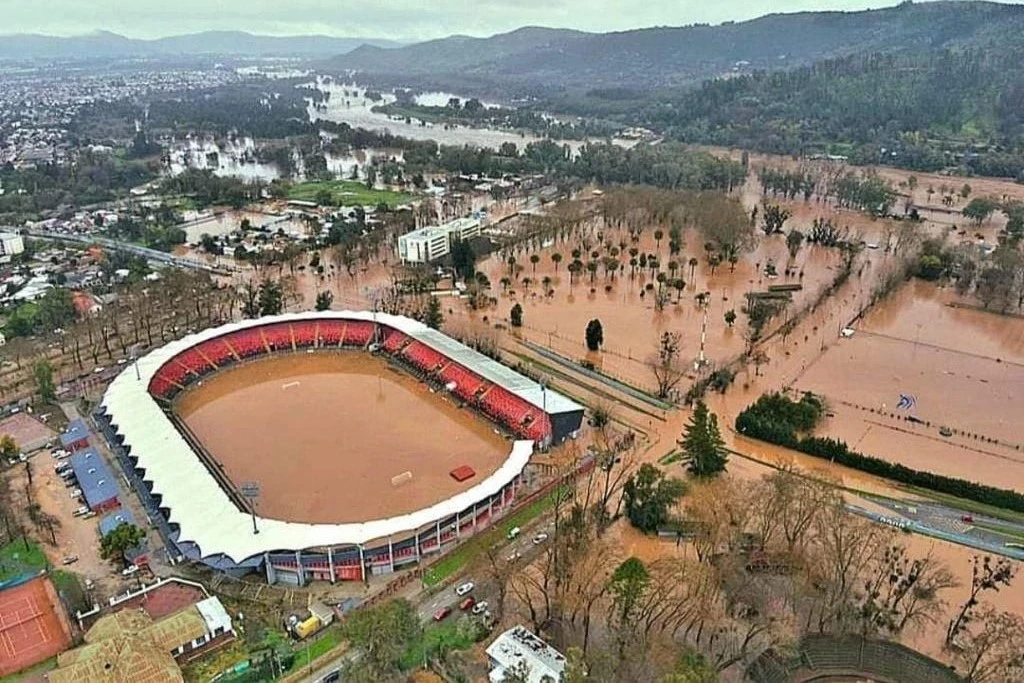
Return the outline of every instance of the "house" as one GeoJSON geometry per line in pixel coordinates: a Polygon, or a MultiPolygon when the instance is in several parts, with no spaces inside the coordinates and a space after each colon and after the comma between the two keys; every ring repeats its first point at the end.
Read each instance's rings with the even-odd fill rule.
{"type": "Polygon", "coordinates": [[[58,668],[48,674],[50,683],[177,683],[184,680],[179,665],[232,639],[234,634],[230,618],[217,598],[213,596],[156,621],[141,609],[127,609],[101,617],[84,635],[84,645],[60,654],[57,659],[58,668]]]}
{"type": "Polygon", "coordinates": [[[540,638],[522,626],[515,626],[497,637],[486,650],[491,669],[489,675],[490,683],[499,683],[505,679],[507,671],[517,671],[521,668],[527,673],[527,683],[557,683],[561,680],[566,661],[564,656],[540,638]]]}
{"type": "Polygon", "coordinates": [[[85,423],[82,419],[78,418],[70,421],[67,429],[61,434],[60,439],[63,449],[72,452],[89,447],[88,436],[89,438],[89,431],[85,423]]]}
{"type": "Polygon", "coordinates": [[[113,475],[96,450],[90,447],[76,452],[70,458],[73,471],[87,506],[92,510],[98,512],[108,511],[120,506],[117,487],[113,475]]]}

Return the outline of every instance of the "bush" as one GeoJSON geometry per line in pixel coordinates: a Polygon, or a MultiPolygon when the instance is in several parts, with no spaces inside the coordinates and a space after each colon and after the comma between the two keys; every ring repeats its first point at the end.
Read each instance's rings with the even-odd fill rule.
{"type": "Polygon", "coordinates": [[[819,399],[811,394],[805,394],[798,403],[780,394],[765,394],[738,415],[735,422],[736,430],[745,436],[790,448],[811,456],[827,459],[838,464],[905,484],[1024,513],[1024,494],[969,481],[914,469],[851,450],[845,442],[830,438],[799,434],[810,431],[820,417],[823,407],[819,399]]]}

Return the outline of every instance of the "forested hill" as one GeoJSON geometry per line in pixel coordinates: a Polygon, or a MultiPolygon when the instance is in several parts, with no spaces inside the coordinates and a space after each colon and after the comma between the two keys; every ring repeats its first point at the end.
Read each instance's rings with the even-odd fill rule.
{"type": "Polygon", "coordinates": [[[886,163],[919,170],[938,170],[960,167],[965,173],[1024,178],[1024,47],[1008,45],[1000,50],[931,51],[919,54],[871,54],[826,61],[787,72],[764,73],[727,80],[714,80],[697,89],[651,99],[624,117],[625,122],[642,124],[684,141],[733,146],[785,154],[837,153],[849,156],[855,163],[886,163]]]}
{"type": "Polygon", "coordinates": [[[330,62],[335,70],[355,69],[383,81],[416,85],[416,81],[454,85],[469,83],[482,88],[489,84],[522,92],[551,92],[563,89],[619,88],[642,89],[699,84],[702,80],[726,74],[789,68],[858,53],[991,46],[1024,41],[1024,7],[982,2],[929,2],[861,12],[812,12],[772,15],[746,22],[671,28],[653,28],[606,34],[591,34],[561,30],[528,28],[483,39],[453,37],[390,50],[363,46],[330,62]]]}

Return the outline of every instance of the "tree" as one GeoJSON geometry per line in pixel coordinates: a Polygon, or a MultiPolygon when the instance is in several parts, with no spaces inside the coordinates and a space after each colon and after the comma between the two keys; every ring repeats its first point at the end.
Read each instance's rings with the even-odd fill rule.
{"type": "Polygon", "coordinates": [[[982,683],[1024,680],[1024,659],[1021,655],[1024,650],[1024,619],[1010,612],[998,611],[986,604],[979,611],[970,628],[965,629],[958,640],[956,655],[967,681],[982,683]]]}
{"type": "Polygon", "coordinates": [[[650,581],[650,576],[646,567],[642,561],[635,557],[630,557],[619,565],[613,573],[609,585],[609,592],[612,597],[611,616],[610,623],[614,625],[622,632],[620,636],[620,647],[625,645],[625,634],[631,631],[638,605],[650,581]]]}
{"type": "Polygon", "coordinates": [[[516,303],[510,311],[510,323],[512,327],[522,327],[523,323],[523,309],[520,303],[516,303]]]}
{"type": "Polygon", "coordinates": [[[431,296],[424,316],[424,323],[429,327],[433,329],[440,329],[444,320],[441,303],[436,296],[431,296]]]}
{"type": "Polygon", "coordinates": [[[791,258],[795,258],[801,247],[804,240],[804,234],[798,230],[794,229],[788,233],[786,240],[787,247],[791,258]]]}
{"type": "Polygon", "coordinates": [[[53,378],[53,371],[52,366],[48,360],[43,359],[36,362],[33,367],[33,374],[35,379],[37,390],[41,397],[46,402],[53,402],[56,398],[56,390],[53,378]]]}
{"type": "Polygon", "coordinates": [[[530,262],[532,266],[532,270],[535,275],[537,266],[540,261],[540,256],[534,252],[529,258],[530,262]]]}
{"type": "Polygon", "coordinates": [[[268,279],[264,279],[259,285],[258,294],[258,303],[259,315],[263,316],[278,315],[284,310],[284,292],[281,282],[268,279]]]}
{"type": "Polygon", "coordinates": [[[661,679],[660,683],[718,683],[719,679],[718,672],[706,659],[702,654],[692,651],[687,651],[680,658],[676,666],[671,673],[661,679]]]}
{"type": "Polygon", "coordinates": [[[419,638],[422,629],[415,609],[409,601],[403,598],[385,601],[373,608],[356,611],[348,615],[343,623],[342,630],[354,650],[374,668],[383,673],[397,673],[401,657],[411,642],[419,638]]]}
{"type": "Polygon", "coordinates": [[[559,266],[563,259],[563,255],[558,252],[551,254],[551,259],[554,264],[556,273],[558,272],[559,266]]]}
{"type": "Polygon", "coordinates": [[[11,435],[5,434],[0,440],[0,455],[5,459],[16,459],[20,452],[17,443],[11,435]]]}
{"type": "Polygon", "coordinates": [[[467,283],[471,280],[475,272],[476,255],[468,241],[460,239],[453,240],[451,248],[451,258],[453,268],[458,277],[467,283]]]}
{"type": "Polygon", "coordinates": [[[659,339],[657,352],[648,362],[657,384],[659,397],[666,398],[679,383],[685,375],[685,368],[680,358],[681,350],[681,334],[676,332],[664,332],[659,339]]]}
{"type": "Polygon", "coordinates": [[[963,604],[955,617],[948,626],[946,637],[946,645],[953,645],[969,623],[973,621],[974,613],[979,604],[980,595],[987,591],[997,592],[1003,587],[1008,587],[1012,581],[1016,572],[1016,568],[1009,559],[1002,557],[994,558],[987,555],[980,557],[976,555],[972,557],[972,580],[968,598],[963,604]]]}
{"type": "Polygon", "coordinates": [[[324,290],[316,294],[315,309],[317,311],[325,311],[329,310],[333,302],[333,295],[329,290],[324,290]]]}
{"type": "Polygon", "coordinates": [[[144,530],[132,524],[122,523],[101,539],[100,548],[101,557],[105,559],[123,558],[124,552],[139,545],[147,537],[144,530]]]}
{"type": "Polygon", "coordinates": [[[585,332],[585,339],[586,345],[589,351],[599,351],[604,342],[603,327],[599,319],[592,319],[587,325],[585,332]]]}
{"type": "Polygon", "coordinates": [[[737,318],[735,310],[731,309],[726,311],[724,315],[724,320],[729,327],[732,328],[737,318]]]}
{"type": "Polygon", "coordinates": [[[683,439],[677,442],[683,452],[683,459],[692,475],[698,477],[710,477],[725,471],[728,458],[728,453],[718,427],[716,414],[711,413],[703,401],[697,401],[691,419],[684,432],[683,439]]]}
{"type": "Polygon", "coordinates": [[[661,470],[648,463],[644,463],[627,481],[623,489],[623,497],[627,516],[634,527],[646,533],[654,532],[668,520],[670,507],[685,493],[685,485],[681,480],[666,478],[661,470]]]}
{"type": "Polygon", "coordinates": [[[782,232],[783,225],[792,215],[790,211],[777,204],[765,204],[762,213],[762,227],[766,235],[782,232]]]}
{"type": "Polygon", "coordinates": [[[999,202],[992,198],[988,197],[975,197],[960,211],[965,218],[972,220],[979,226],[991,216],[995,211],[999,209],[999,202]]]}

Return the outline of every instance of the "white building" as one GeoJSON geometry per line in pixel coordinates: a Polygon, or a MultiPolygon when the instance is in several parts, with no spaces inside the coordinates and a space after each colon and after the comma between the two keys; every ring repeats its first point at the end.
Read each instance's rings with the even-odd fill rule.
{"type": "Polygon", "coordinates": [[[493,683],[501,683],[507,671],[524,669],[528,674],[528,683],[560,683],[565,666],[565,657],[544,641],[522,626],[517,626],[499,635],[486,650],[491,667],[488,679],[493,683]]]}
{"type": "Polygon", "coordinates": [[[398,242],[398,255],[401,261],[407,263],[427,263],[442,258],[450,252],[452,242],[457,239],[467,239],[479,235],[481,231],[481,222],[476,218],[468,217],[457,219],[439,226],[430,226],[424,227],[399,237],[398,242]]]}
{"type": "Polygon", "coordinates": [[[24,241],[21,235],[13,233],[0,232],[0,256],[12,256],[24,252],[24,241]]]}

